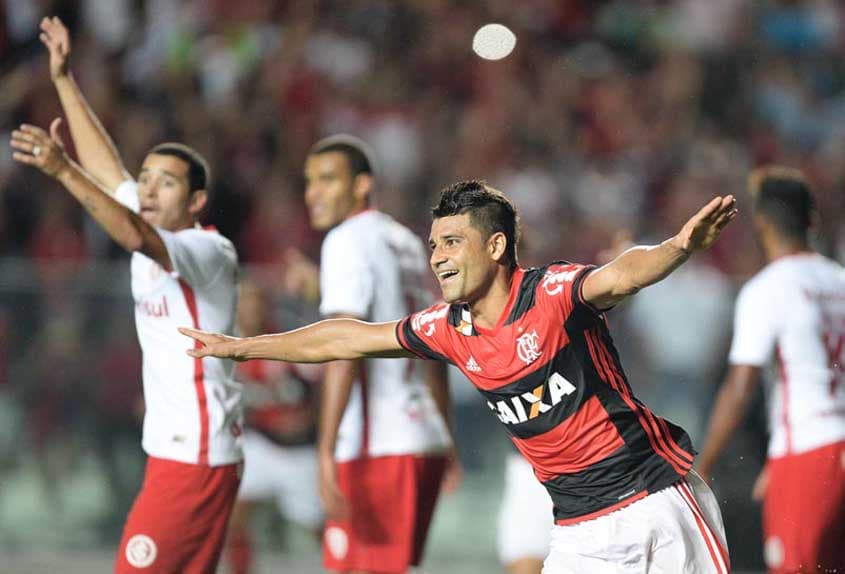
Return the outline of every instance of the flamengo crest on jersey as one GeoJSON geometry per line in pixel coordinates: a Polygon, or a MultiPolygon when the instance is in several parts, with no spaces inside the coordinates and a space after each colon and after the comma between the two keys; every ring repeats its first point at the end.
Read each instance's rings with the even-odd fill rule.
{"type": "Polygon", "coordinates": [[[509,299],[499,323],[492,330],[474,327],[467,305],[437,305],[401,320],[396,331],[402,347],[424,358],[448,360],[460,368],[486,399],[490,409],[505,426],[516,447],[529,460],[554,501],[557,523],[564,524],[580,521],[610,511],[674,483],[691,469],[693,459],[691,441],[682,429],[652,413],[634,397],[602,314],[581,298],[580,285],[592,267],[558,261],[543,268],[515,271],[509,299]]]}

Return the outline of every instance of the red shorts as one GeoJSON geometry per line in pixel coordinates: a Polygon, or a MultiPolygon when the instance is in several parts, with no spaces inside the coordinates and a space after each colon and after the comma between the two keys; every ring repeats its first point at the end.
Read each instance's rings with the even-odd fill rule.
{"type": "Polygon", "coordinates": [[[240,464],[211,467],[149,457],[142,487],[127,518],[115,563],[114,572],[118,574],[132,573],[181,574],[214,572],[219,559],[229,518],[236,496],[240,480],[240,464]]]}
{"type": "Polygon", "coordinates": [[[421,559],[427,534],[447,463],[447,456],[436,456],[399,455],[355,460],[337,464],[339,488],[346,498],[350,517],[344,521],[328,520],[324,534],[323,563],[326,569],[334,571],[360,570],[383,573],[404,573],[408,567],[418,565],[421,559]]]}
{"type": "Polygon", "coordinates": [[[803,453],[770,460],[767,465],[769,476],[763,508],[764,552],[769,574],[845,572],[845,441],[803,453]]]}

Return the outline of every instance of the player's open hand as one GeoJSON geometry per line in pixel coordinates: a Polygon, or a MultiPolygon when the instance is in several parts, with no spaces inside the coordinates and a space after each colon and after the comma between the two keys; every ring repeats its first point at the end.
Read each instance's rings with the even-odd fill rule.
{"type": "Polygon", "coordinates": [[[683,227],[680,232],[674,239],[677,246],[687,253],[705,249],[711,246],[719,236],[723,228],[737,215],[736,201],[732,194],[724,197],[716,197],[695,214],[683,227]]]}
{"type": "Polygon", "coordinates": [[[69,34],[67,29],[60,19],[56,17],[49,18],[45,16],[40,23],[41,32],[39,38],[49,51],[49,57],[51,78],[55,81],[67,75],[71,47],[69,34]]]}
{"type": "Polygon", "coordinates": [[[319,494],[322,505],[325,512],[328,517],[336,520],[345,520],[348,516],[348,504],[338,485],[337,468],[332,454],[321,454],[318,456],[319,462],[319,494]]]}
{"type": "Polygon", "coordinates": [[[214,357],[239,361],[243,361],[247,359],[239,353],[239,338],[199,330],[185,327],[179,327],[178,331],[182,334],[195,340],[195,347],[186,351],[188,355],[195,358],[214,357]]]}
{"type": "Polygon", "coordinates": [[[65,152],[65,148],[58,131],[61,124],[61,118],[55,118],[51,124],[49,134],[39,127],[28,124],[23,124],[16,130],[12,131],[10,144],[14,151],[12,156],[15,161],[35,167],[51,177],[57,177],[61,171],[70,165],[70,160],[65,152]]]}

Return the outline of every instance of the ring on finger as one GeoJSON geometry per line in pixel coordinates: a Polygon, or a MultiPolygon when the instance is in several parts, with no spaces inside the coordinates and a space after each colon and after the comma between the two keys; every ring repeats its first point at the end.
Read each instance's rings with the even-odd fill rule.
{"type": "Polygon", "coordinates": [[[39,156],[41,152],[41,148],[39,145],[35,145],[32,149],[32,155],[36,157],[38,157],[39,156]]]}

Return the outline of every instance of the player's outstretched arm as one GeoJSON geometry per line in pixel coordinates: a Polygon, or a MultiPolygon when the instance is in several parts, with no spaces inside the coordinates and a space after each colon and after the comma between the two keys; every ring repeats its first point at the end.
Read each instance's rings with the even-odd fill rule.
{"type": "Polygon", "coordinates": [[[138,215],[115,200],[90,174],[68,157],[58,132],[62,120],[56,117],[51,124],[49,135],[40,127],[24,124],[12,132],[10,144],[14,151],[12,157],[17,162],[35,167],[61,183],[82,205],[111,238],[128,251],[140,251],[166,268],[170,263],[168,252],[158,232],[138,215]]]}
{"type": "Polygon", "coordinates": [[[737,215],[736,200],[731,194],[725,197],[715,197],[688,220],[678,234],[656,246],[638,246],[628,249],[610,262],[589,274],[584,281],[582,291],[584,299],[600,309],[607,309],[640,290],[661,280],[686,261],[692,253],[708,248],[717,240],[722,230],[737,215]]]}
{"type": "Polygon", "coordinates": [[[72,138],[81,164],[86,171],[103,184],[108,193],[113,193],[120,183],[132,177],[124,166],[115,145],[86,100],[69,69],[69,61],[71,50],[71,44],[68,30],[58,17],[48,18],[44,17],[40,25],[40,40],[48,48],[51,77],[60,99],[61,104],[67,118],[72,138]]]}
{"type": "Polygon", "coordinates": [[[299,363],[313,363],[364,358],[393,358],[414,356],[400,345],[396,335],[397,322],[372,323],[346,318],[324,320],[289,332],[251,337],[239,338],[182,327],[179,331],[197,341],[196,347],[187,351],[190,356],[201,358],[211,356],[242,361],[253,359],[265,359],[299,363]]]}
{"type": "Polygon", "coordinates": [[[705,479],[709,479],[713,466],[727,445],[741,421],[754,394],[754,390],[760,375],[760,368],[752,365],[732,365],[719,391],[711,414],[702,448],[696,462],[697,470],[705,479]]]}

